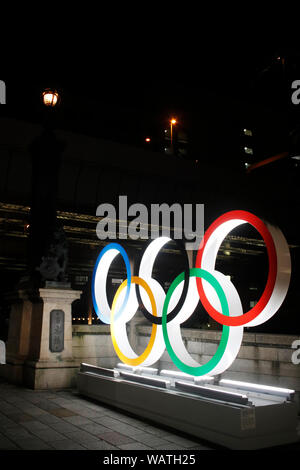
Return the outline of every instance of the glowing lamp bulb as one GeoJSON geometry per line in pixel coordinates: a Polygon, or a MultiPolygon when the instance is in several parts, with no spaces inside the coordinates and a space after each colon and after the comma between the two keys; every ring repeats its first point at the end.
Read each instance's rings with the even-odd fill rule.
{"type": "Polygon", "coordinates": [[[58,104],[60,96],[56,90],[52,90],[48,89],[42,93],[42,97],[44,105],[50,107],[54,107],[58,104]]]}

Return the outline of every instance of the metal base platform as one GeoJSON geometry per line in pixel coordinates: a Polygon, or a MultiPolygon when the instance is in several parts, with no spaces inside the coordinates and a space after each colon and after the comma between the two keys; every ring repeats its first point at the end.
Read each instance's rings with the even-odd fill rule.
{"type": "Polygon", "coordinates": [[[78,375],[78,390],[80,394],[100,401],[161,424],[231,449],[242,450],[252,450],[297,442],[297,408],[293,400],[293,391],[268,387],[264,387],[237,382],[215,385],[210,377],[199,379],[168,371],[161,371],[159,375],[156,369],[135,369],[121,365],[114,369],[106,369],[81,363],[81,369],[78,375]]]}

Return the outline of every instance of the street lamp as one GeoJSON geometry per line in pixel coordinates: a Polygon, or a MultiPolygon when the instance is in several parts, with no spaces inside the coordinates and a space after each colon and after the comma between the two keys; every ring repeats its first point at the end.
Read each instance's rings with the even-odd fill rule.
{"type": "Polygon", "coordinates": [[[29,238],[28,267],[30,282],[35,286],[41,287],[48,282],[58,282],[62,285],[67,283],[67,241],[63,228],[57,218],[57,198],[59,171],[65,144],[58,139],[55,132],[55,128],[57,124],[57,112],[61,99],[60,95],[54,88],[41,90],[41,98],[44,108],[42,112],[42,132],[28,145],[32,163],[31,196],[31,202],[29,223],[29,238]]]}
{"type": "Polygon", "coordinates": [[[171,145],[171,149],[173,144],[172,140],[172,136],[173,124],[174,126],[177,122],[177,120],[173,118],[170,121],[170,129],[171,145]]]}
{"type": "Polygon", "coordinates": [[[59,104],[60,100],[60,96],[58,92],[55,90],[50,89],[46,89],[42,94],[42,98],[44,105],[50,107],[54,107],[59,104]]]}

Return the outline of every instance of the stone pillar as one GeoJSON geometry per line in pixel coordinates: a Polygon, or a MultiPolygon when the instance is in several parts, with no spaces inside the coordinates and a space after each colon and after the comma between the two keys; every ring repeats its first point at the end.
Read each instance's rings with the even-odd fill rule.
{"type": "Polygon", "coordinates": [[[28,386],[36,389],[55,388],[62,388],[74,385],[75,374],[78,364],[73,360],[72,353],[72,324],[71,305],[73,301],[80,298],[81,292],[70,289],[48,288],[39,288],[39,295],[43,303],[37,303],[33,313],[29,355],[25,364],[24,375],[24,383],[28,386]]]}
{"type": "Polygon", "coordinates": [[[70,289],[60,288],[40,288],[33,292],[19,291],[17,301],[12,306],[7,347],[7,362],[4,374],[9,381],[22,384],[34,389],[68,388],[75,385],[75,376],[79,363],[73,360],[72,353],[72,324],[71,305],[74,300],[80,298],[81,292],[70,289]]]}
{"type": "Polygon", "coordinates": [[[30,335],[32,312],[33,305],[32,300],[32,293],[28,291],[20,289],[13,293],[6,296],[11,304],[11,308],[9,324],[8,339],[6,345],[6,365],[0,369],[0,374],[13,383],[20,384],[23,382],[23,368],[25,360],[27,359],[30,345],[30,335]]]}

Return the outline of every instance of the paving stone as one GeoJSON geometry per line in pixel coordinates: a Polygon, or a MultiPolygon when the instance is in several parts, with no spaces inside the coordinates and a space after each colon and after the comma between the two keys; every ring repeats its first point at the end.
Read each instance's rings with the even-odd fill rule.
{"type": "Polygon", "coordinates": [[[31,437],[29,438],[16,440],[16,444],[22,449],[25,450],[44,450],[51,449],[51,447],[43,441],[39,439],[36,437],[31,437]]]}
{"type": "Polygon", "coordinates": [[[23,409],[26,413],[27,414],[35,417],[38,416],[47,414],[48,413],[44,410],[38,407],[34,406],[28,406],[28,407],[23,409]]]}
{"type": "Polygon", "coordinates": [[[19,394],[10,394],[12,395],[8,395],[5,399],[6,402],[13,404],[17,404],[20,400],[23,401],[24,401],[24,397],[23,399],[19,394]]]}
{"type": "Polygon", "coordinates": [[[1,434],[0,435],[0,450],[14,450],[18,449],[17,445],[14,443],[7,437],[1,434]]]}
{"type": "Polygon", "coordinates": [[[34,390],[23,390],[22,392],[22,396],[24,400],[29,401],[32,403],[35,402],[37,402],[42,399],[38,393],[34,390]]]}
{"type": "Polygon", "coordinates": [[[111,431],[110,429],[106,427],[96,423],[91,423],[93,424],[89,424],[81,425],[80,428],[92,434],[97,436],[105,432],[109,432],[111,431]]]}
{"type": "Polygon", "coordinates": [[[123,423],[131,425],[139,429],[146,429],[148,425],[143,422],[142,421],[135,418],[120,414],[118,418],[118,420],[122,422],[123,423]]]}
{"type": "Polygon", "coordinates": [[[95,418],[103,416],[100,413],[100,416],[97,416],[95,411],[91,409],[80,407],[73,407],[75,408],[68,407],[72,410],[74,410],[74,414],[75,413],[82,416],[89,418],[95,418]]]}
{"type": "Polygon", "coordinates": [[[89,419],[88,418],[76,415],[75,416],[65,417],[64,420],[65,421],[76,426],[82,427],[81,426],[81,425],[92,424],[93,422],[89,419]]]}
{"type": "Polygon", "coordinates": [[[3,430],[2,433],[8,437],[9,439],[13,440],[31,437],[31,435],[29,431],[20,426],[15,425],[14,427],[9,427],[3,430]]]}
{"type": "Polygon", "coordinates": [[[113,418],[120,420],[122,420],[122,416],[126,417],[126,415],[123,415],[121,411],[120,412],[109,409],[106,410],[106,415],[113,418]]]}
{"type": "Polygon", "coordinates": [[[87,448],[80,445],[80,444],[69,439],[62,439],[64,440],[55,441],[51,442],[50,446],[57,450],[87,450],[87,448]]]}
{"type": "Polygon", "coordinates": [[[60,397],[69,399],[69,400],[73,399],[73,395],[71,390],[69,391],[62,390],[58,390],[57,392],[56,390],[56,397],[60,397]]]}
{"type": "Polygon", "coordinates": [[[103,417],[95,418],[93,421],[106,427],[112,429],[116,431],[118,431],[119,428],[121,424],[121,422],[113,418],[104,416],[103,417]]]}
{"type": "Polygon", "coordinates": [[[18,409],[23,410],[27,408],[28,407],[35,406],[32,403],[26,400],[22,399],[19,399],[13,403],[10,403],[18,409]]]}
{"type": "Polygon", "coordinates": [[[64,407],[66,407],[68,409],[76,411],[81,410],[83,406],[79,404],[77,404],[70,400],[64,407]]]}
{"type": "Polygon", "coordinates": [[[127,435],[134,438],[142,432],[142,430],[125,423],[119,423],[121,424],[117,427],[117,431],[121,433],[122,434],[127,435]]]}
{"type": "Polygon", "coordinates": [[[199,442],[196,442],[183,437],[179,436],[178,435],[169,433],[169,434],[164,436],[164,439],[168,441],[170,441],[176,444],[181,445],[187,448],[189,448],[194,447],[199,445],[199,442]]]}
{"type": "Polygon", "coordinates": [[[157,446],[166,445],[170,443],[170,442],[167,441],[158,436],[156,436],[153,434],[148,433],[144,432],[140,432],[135,438],[137,441],[149,446],[153,448],[153,446],[157,446]]]}
{"type": "Polygon", "coordinates": [[[44,390],[46,391],[42,391],[38,392],[43,399],[52,400],[50,399],[55,398],[57,397],[57,393],[56,392],[48,391],[44,390]]]}
{"type": "Polygon", "coordinates": [[[170,443],[160,446],[156,446],[155,449],[156,450],[186,450],[186,448],[185,447],[181,447],[173,443],[174,444],[170,443]]]}
{"type": "Polygon", "coordinates": [[[122,423],[129,424],[141,430],[145,430],[147,428],[148,424],[146,424],[142,421],[137,419],[121,415],[121,413],[116,419],[116,415],[115,413],[113,418],[109,415],[107,415],[107,417],[119,422],[121,421],[122,423]]]}
{"type": "Polygon", "coordinates": [[[50,427],[54,430],[60,433],[65,434],[65,433],[78,431],[78,427],[75,426],[67,422],[60,420],[60,422],[56,423],[50,423],[50,427]]]}
{"type": "Polygon", "coordinates": [[[7,416],[12,413],[15,413],[16,409],[13,405],[6,402],[1,402],[1,413],[7,416]]]}
{"type": "Polygon", "coordinates": [[[35,419],[45,424],[49,424],[50,425],[56,423],[61,423],[62,421],[62,419],[49,413],[44,414],[46,415],[38,415],[35,419]]]}
{"type": "Polygon", "coordinates": [[[98,441],[85,442],[83,445],[89,450],[118,450],[118,448],[107,442],[102,440],[96,440],[98,441]]]}
{"type": "Polygon", "coordinates": [[[64,439],[64,435],[61,434],[54,430],[49,428],[50,429],[44,430],[31,430],[31,432],[44,441],[48,443],[48,442],[57,441],[64,439]]]}
{"type": "Polygon", "coordinates": [[[99,417],[107,415],[107,414],[106,410],[95,406],[86,405],[86,406],[74,403],[69,403],[71,404],[65,405],[66,407],[78,412],[78,413],[83,412],[86,417],[93,417],[91,416],[99,417]]]}
{"type": "Polygon", "coordinates": [[[99,438],[108,442],[111,444],[116,445],[131,443],[136,442],[136,441],[128,436],[118,433],[119,432],[109,431],[111,432],[107,432],[100,434],[99,433],[99,438]]]}
{"type": "Polygon", "coordinates": [[[158,436],[164,439],[167,439],[167,435],[168,436],[173,433],[171,431],[167,431],[163,429],[156,428],[156,430],[145,428],[144,431],[147,432],[148,432],[156,436],[158,436]]]}
{"type": "Polygon", "coordinates": [[[86,406],[87,400],[84,398],[74,397],[73,400],[73,402],[75,402],[80,405],[82,406],[86,406]]]}
{"type": "Polygon", "coordinates": [[[40,431],[50,429],[46,424],[39,422],[41,421],[33,420],[35,421],[31,421],[21,422],[22,426],[29,430],[30,432],[35,431],[40,431]]]}
{"type": "Polygon", "coordinates": [[[12,420],[16,423],[21,423],[27,421],[31,421],[35,419],[33,416],[25,413],[21,413],[17,412],[18,413],[12,414],[10,415],[10,419],[12,420]]]}
{"type": "Polygon", "coordinates": [[[77,413],[76,413],[71,410],[64,408],[57,408],[49,410],[49,414],[50,413],[58,417],[68,417],[77,415],[77,413]]]}
{"type": "Polygon", "coordinates": [[[53,403],[53,400],[44,400],[44,399],[38,403],[38,407],[46,411],[52,410],[53,409],[57,409],[58,407],[57,403],[53,403]]]}
{"type": "Polygon", "coordinates": [[[89,443],[89,442],[94,440],[96,441],[99,439],[98,438],[91,434],[87,432],[82,430],[80,430],[73,432],[69,433],[65,433],[65,436],[69,439],[73,440],[83,445],[85,443],[89,443]]]}
{"type": "MultiPolygon", "coordinates": [[[[14,425],[15,423],[12,419],[5,415],[0,414],[0,429],[4,428],[10,425],[14,425]]],[[[12,415],[13,417],[13,414],[12,415]]]]}
{"type": "Polygon", "coordinates": [[[71,401],[67,399],[62,397],[56,397],[50,400],[52,401],[49,403],[53,403],[64,407],[64,406],[69,404],[70,402],[71,401]]]}
{"type": "Polygon", "coordinates": [[[118,448],[124,450],[152,450],[152,448],[141,443],[137,442],[134,443],[124,444],[119,445],[118,448]]]}
{"type": "Polygon", "coordinates": [[[86,407],[95,411],[98,413],[105,414],[109,413],[108,412],[107,408],[103,407],[103,406],[88,402],[86,403],[86,407]]]}

